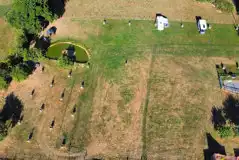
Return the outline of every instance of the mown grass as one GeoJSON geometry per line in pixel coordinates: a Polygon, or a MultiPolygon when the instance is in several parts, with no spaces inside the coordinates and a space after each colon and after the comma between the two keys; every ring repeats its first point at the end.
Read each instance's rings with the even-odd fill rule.
{"type": "Polygon", "coordinates": [[[50,47],[47,52],[46,56],[53,59],[57,59],[62,55],[62,51],[66,49],[68,49],[68,48],[73,46],[75,51],[76,60],[77,62],[81,62],[84,63],[88,61],[88,56],[86,52],[81,48],[75,45],[67,44],[61,43],[63,44],[57,44],[53,46],[50,47]]]}
{"type": "MultiPolygon", "coordinates": [[[[93,69],[86,82],[90,84],[86,88],[84,94],[80,96],[79,104],[80,108],[74,128],[72,132],[72,151],[82,151],[88,145],[90,125],[88,126],[92,112],[92,106],[94,94],[97,83],[97,77],[102,76],[112,83],[118,83],[124,74],[122,68],[126,59],[135,59],[140,58],[145,51],[152,51],[152,47],[158,49],[152,53],[158,59],[166,55],[171,56],[174,62],[179,65],[167,72],[169,65],[162,70],[160,63],[153,64],[152,73],[148,83],[149,87],[143,114],[144,117],[142,126],[143,158],[149,156],[154,159],[163,159],[170,154],[172,159],[180,159],[184,158],[193,159],[197,158],[199,151],[201,155],[203,149],[201,144],[202,132],[207,121],[207,114],[210,114],[210,104],[207,100],[210,96],[214,96],[217,82],[216,75],[210,76],[216,74],[210,65],[215,66],[212,61],[208,61],[205,57],[216,56],[237,56],[239,49],[238,45],[239,39],[232,25],[212,24],[212,29],[207,31],[206,35],[200,35],[197,30],[195,23],[184,23],[184,28],[182,29],[179,22],[171,22],[170,28],[162,32],[156,31],[152,21],[132,21],[130,28],[127,24],[127,21],[121,20],[108,20],[108,24],[103,26],[101,21],[83,21],[79,20],[81,27],[92,27],[86,22],[91,22],[100,26],[100,31],[98,35],[89,35],[87,40],[80,39],[91,51],[92,56],[90,62],[93,69]],[[189,63],[196,56],[202,58],[200,66],[203,66],[203,71],[189,63]],[[176,67],[183,67],[182,78],[174,75],[173,71],[179,69],[176,67]],[[186,88],[180,89],[180,85],[186,88]],[[176,86],[176,90],[172,89],[176,86]],[[184,91],[187,93],[180,93],[184,91]]],[[[126,100],[131,99],[127,92],[122,97],[126,100]]],[[[170,58],[166,58],[164,64],[171,62],[170,58]]],[[[121,113],[124,109],[122,104],[119,109],[121,113]]],[[[101,133],[101,126],[98,126],[101,133]]]]}
{"type": "MultiPolygon", "coordinates": [[[[85,148],[89,142],[88,141],[90,135],[89,134],[89,128],[90,128],[89,124],[91,117],[93,100],[97,83],[97,69],[91,69],[87,71],[86,70],[84,77],[84,81],[86,82],[84,90],[84,92],[80,95],[79,100],[77,104],[77,110],[75,123],[74,127],[71,132],[70,135],[69,143],[71,144],[69,148],[70,151],[75,152],[80,152],[85,150],[85,148]]],[[[75,83],[79,83],[81,82],[77,82],[75,83]]]]}
{"type": "MultiPolygon", "coordinates": [[[[13,46],[14,46],[15,41],[15,37],[14,33],[12,29],[5,21],[1,19],[1,16],[0,18],[0,36],[1,34],[0,39],[0,60],[4,60],[10,53],[10,50],[11,52],[13,46]]],[[[1,11],[1,7],[0,9],[1,11]]]]}

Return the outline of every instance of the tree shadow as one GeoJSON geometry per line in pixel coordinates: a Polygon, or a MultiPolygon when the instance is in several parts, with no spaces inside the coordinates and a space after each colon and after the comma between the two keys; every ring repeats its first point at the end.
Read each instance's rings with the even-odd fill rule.
{"type": "Polygon", "coordinates": [[[211,160],[211,158],[214,153],[218,153],[224,155],[226,155],[225,147],[220,144],[212,137],[210,133],[206,133],[207,142],[208,146],[208,149],[204,149],[204,159],[207,160],[211,160]]]}
{"type": "Polygon", "coordinates": [[[5,103],[2,110],[1,109],[0,116],[0,121],[4,122],[5,124],[8,120],[12,119],[12,121],[11,126],[14,127],[17,123],[20,118],[21,118],[21,114],[23,110],[23,105],[21,101],[18,97],[13,94],[15,93],[10,93],[5,99],[5,103]]]}
{"type": "Polygon", "coordinates": [[[66,4],[68,0],[50,0],[49,2],[48,0],[49,8],[50,9],[52,13],[56,14],[58,17],[62,17],[63,13],[64,15],[65,9],[65,4],[66,4]]]}
{"type": "Polygon", "coordinates": [[[235,124],[236,126],[239,125],[239,99],[237,99],[232,95],[228,95],[224,101],[222,107],[216,107],[214,106],[211,111],[212,115],[211,119],[213,124],[214,124],[214,128],[217,129],[220,127],[225,125],[226,124],[226,120],[229,120],[229,122],[235,124]]]}
{"type": "Polygon", "coordinates": [[[226,121],[223,115],[223,112],[222,108],[220,108],[213,106],[211,111],[212,115],[212,116],[211,120],[213,124],[215,129],[217,129],[226,124],[226,121]]]}
{"type": "Polygon", "coordinates": [[[67,55],[68,59],[74,62],[76,61],[75,48],[73,45],[68,45],[70,46],[66,49],[67,51],[67,55]]]}
{"type": "Polygon", "coordinates": [[[238,15],[239,13],[239,1],[237,0],[232,0],[234,5],[235,5],[235,7],[238,15]]]}
{"type": "Polygon", "coordinates": [[[239,155],[239,148],[234,148],[234,154],[237,158],[239,155]]]}
{"type": "Polygon", "coordinates": [[[223,103],[223,111],[225,114],[225,118],[229,120],[231,121],[229,122],[236,124],[234,125],[239,125],[239,100],[234,97],[235,96],[230,95],[229,94],[223,103]]]}
{"type": "Polygon", "coordinates": [[[43,36],[38,39],[36,41],[35,47],[38,49],[43,50],[41,51],[46,52],[51,43],[51,39],[48,37],[43,36]]]}

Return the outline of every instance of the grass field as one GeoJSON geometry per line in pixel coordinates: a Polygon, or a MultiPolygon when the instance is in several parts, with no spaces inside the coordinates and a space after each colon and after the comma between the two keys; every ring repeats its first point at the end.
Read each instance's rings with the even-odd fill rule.
{"type": "MultiPolygon", "coordinates": [[[[62,55],[62,51],[69,48],[69,47],[73,47],[72,46],[71,44],[61,43],[62,44],[57,44],[50,47],[47,52],[46,56],[53,59],[57,59],[62,55]]],[[[81,47],[74,45],[73,46],[76,58],[76,61],[79,62],[83,62],[83,63],[88,61],[88,56],[84,49],[81,48],[81,47]]]]}
{"type": "Polygon", "coordinates": [[[69,18],[92,19],[99,19],[103,20],[103,18],[111,19],[147,19],[147,20],[155,18],[155,13],[159,12],[163,14],[168,17],[171,21],[175,20],[180,21],[194,21],[196,16],[200,15],[208,20],[213,23],[228,23],[230,24],[234,22],[232,14],[222,13],[215,8],[211,3],[205,2],[200,3],[196,1],[192,0],[179,0],[175,1],[161,0],[151,0],[147,1],[143,0],[135,0],[127,1],[117,0],[113,1],[107,0],[102,1],[86,0],[79,1],[77,0],[72,0],[67,3],[65,8],[66,10],[64,17],[69,18]]]}
{"type": "Polygon", "coordinates": [[[1,34],[0,41],[0,60],[4,59],[8,56],[10,51],[12,48],[14,44],[15,40],[14,37],[15,39],[14,33],[12,29],[5,21],[0,18],[0,36],[1,34]]]}
{"type": "MultiPolygon", "coordinates": [[[[89,21],[73,19],[71,23],[75,27],[79,26],[83,31],[71,29],[76,33],[67,34],[65,38],[58,31],[53,41],[70,39],[71,35],[80,35],[76,40],[88,48],[91,56],[89,69],[85,68],[74,68],[72,79],[67,79],[67,71],[59,69],[54,67],[54,62],[44,61],[47,70],[46,74],[37,73],[21,84],[17,84],[10,86],[25,103],[24,113],[26,117],[23,124],[13,129],[11,136],[15,137],[19,131],[21,137],[12,140],[12,144],[21,144],[30,130],[35,125],[36,133],[31,144],[21,145],[25,150],[39,148],[41,154],[68,155],[68,151],[77,156],[78,152],[87,150],[87,154],[89,158],[95,157],[109,159],[139,159],[143,156],[153,159],[202,159],[205,145],[204,137],[206,132],[212,132],[216,139],[220,140],[214,132],[210,120],[212,107],[221,105],[223,97],[218,84],[215,64],[223,61],[236,60],[239,50],[237,46],[239,41],[238,36],[231,25],[212,24],[213,28],[207,31],[206,35],[199,35],[195,23],[185,23],[185,28],[180,28],[180,22],[171,22],[171,26],[163,32],[156,31],[152,21],[133,21],[129,28],[127,20],[108,20],[108,24],[103,26],[101,21],[95,20],[89,21]],[[49,125],[54,115],[57,119],[54,131],[49,131],[49,125]],[[44,99],[47,105],[46,112],[39,114],[39,107],[44,99]],[[36,88],[38,98],[29,99],[29,93],[33,87],[36,88]],[[63,134],[67,135],[66,148],[59,149],[63,134]],[[59,103],[59,97],[64,87],[66,91],[66,98],[63,103],[59,103]],[[56,78],[56,85],[50,90],[49,85],[54,74],[56,78]],[[73,119],[71,115],[73,105],[77,105],[77,112],[73,119]],[[86,87],[81,91],[80,85],[84,79],[86,87]]],[[[60,32],[61,26],[56,26],[60,32]]]]}

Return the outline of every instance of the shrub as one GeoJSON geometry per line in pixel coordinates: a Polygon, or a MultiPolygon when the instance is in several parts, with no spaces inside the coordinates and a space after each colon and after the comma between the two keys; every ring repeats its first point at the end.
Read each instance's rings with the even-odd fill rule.
{"type": "Polygon", "coordinates": [[[7,88],[7,83],[4,78],[0,76],[0,89],[4,89],[7,88]]]}
{"type": "Polygon", "coordinates": [[[42,54],[41,50],[36,48],[33,48],[29,50],[25,50],[24,52],[21,52],[22,57],[23,55],[23,60],[26,61],[30,60],[34,61],[38,61],[43,59],[44,57],[42,54]]]}
{"type": "Polygon", "coordinates": [[[63,67],[68,67],[74,64],[74,62],[70,60],[69,59],[67,56],[62,55],[62,56],[58,58],[57,62],[58,66],[63,67]]]}
{"type": "Polygon", "coordinates": [[[12,75],[13,80],[15,80],[19,82],[26,79],[28,75],[28,72],[23,68],[18,65],[19,66],[14,67],[11,72],[11,77],[12,75]]]}
{"type": "Polygon", "coordinates": [[[229,137],[234,135],[234,131],[232,126],[223,126],[219,128],[218,127],[218,132],[220,136],[220,137],[224,138],[229,137]]]}

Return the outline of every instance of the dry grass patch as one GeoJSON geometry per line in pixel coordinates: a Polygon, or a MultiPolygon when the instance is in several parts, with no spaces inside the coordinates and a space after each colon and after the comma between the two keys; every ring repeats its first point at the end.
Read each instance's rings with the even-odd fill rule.
{"type": "Polygon", "coordinates": [[[222,98],[217,81],[217,78],[215,68],[215,62],[212,58],[200,57],[190,57],[168,56],[155,56],[155,61],[153,65],[152,72],[150,79],[151,86],[150,91],[147,122],[147,154],[149,159],[193,159],[202,158],[203,154],[204,142],[203,138],[208,127],[210,128],[211,107],[214,105],[220,104],[222,98]]]}
{"type": "Polygon", "coordinates": [[[90,126],[90,133],[91,137],[87,149],[89,156],[93,156],[102,155],[105,157],[124,157],[128,156],[132,158],[140,158],[142,145],[141,142],[141,130],[142,112],[141,107],[144,103],[144,99],[146,95],[147,87],[147,82],[150,60],[147,53],[145,57],[140,60],[129,61],[123,70],[125,70],[125,74],[122,74],[122,80],[116,84],[117,83],[111,83],[107,81],[103,78],[99,78],[93,103],[93,113],[90,126]],[[127,91],[127,95],[121,95],[126,93],[127,91]]]}
{"type": "Polygon", "coordinates": [[[191,21],[195,21],[195,16],[199,15],[213,22],[223,23],[227,23],[231,24],[233,22],[233,18],[230,14],[222,13],[218,12],[216,8],[212,4],[208,3],[200,3],[193,0],[179,0],[175,1],[161,0],[147,0],[149,1],[141,0],[132,0],[128,1],[122,0],[116,0],[112,1],[108,0],[81,0],[83,1],[75,0],[70,0],[66,6],[66,11],[64,15],[66,17],[84,19],[101,19],[105,18],[116,19],[155,19],[155,13],[160,12],[164,14],[170,18],[168,19],[176,20],[191,21]]]}

